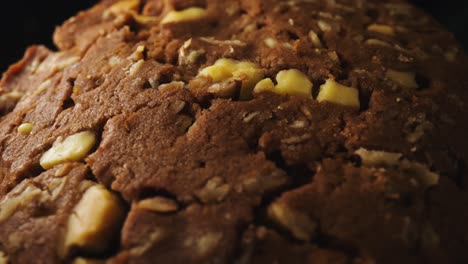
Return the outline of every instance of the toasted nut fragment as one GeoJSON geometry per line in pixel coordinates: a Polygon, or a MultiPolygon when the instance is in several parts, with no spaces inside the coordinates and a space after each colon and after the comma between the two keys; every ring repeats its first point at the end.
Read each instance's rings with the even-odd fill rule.
{"type": "Polygon", "coordinates": [[[57,141],[54,144],[51,149],[44,153],[40,160],[40,165],[45,169],[49,169],[56,165],[61,164],[68,162],[75,161],[79,161],[85,158],[96,143],[96,137],[94,133],[90,131],[85,131],[70,136],[61,142],[57,141]]]}
{"type": "Polygon", "coordinates": [[[357,149],[354,153],[360,156],[363,164],[367,166],[393,166],[398,164],[400,159],[403,155],[399,153],[394,153],[382,151],[378,151],[368,150],[364,148],[357,149]]]}
{"type": "Polygon", "coordinates": [[[25,123],[21,124],[18,128],[18,132],[23,135],[29,135],[33,129],[34,128],[34,124],[32,123],[25,123]]]}
{"type": "Polygon", "coordinates": [[[392,27],[387,25],[377,24],[372,24],[368,26],[367,30],[371,32],[374,32],[382,34],[391,36],[395,36],[395,29],[392,27]]]}
{"type": "Polygon", "coordinates": [[[106,17],[110,14],[112,14],[116,15],[128,13],[132,11],[137,11],[140,3],[140,0],[122,0],[124,1],[119,1],[111,6],[104,12],[104,16],[106,17]]]}
{"type": "Polygon", "coordinates": [[[134,13],[133,12],[133,17],[136,22],[143,25],[151,23],[156,21],[156,17],[152,16],[139,15],[134,13]]]}
{"type": "Polygon", "coordinates": [[[220,82],[225,81],[231,79],[237,79],[242,81],[242,85],[240,93],[240,100],[246,100],[251,98],[252,90],[257,82],[261,80],[264,76],[263,71],[258,64],[250,62],[242,61],[238,61],[230,59],[218,59],[213,66],[207,67],[200,71],[199,75],[202,76],[209,77],[215,82],[220,82]]]}
{"type": "Polygon", "coordinates": [[[398,71],[392,69],[388,69],[386,75],[387,78],[391,80],[397,84],[407,88],[415,89],[419,88],[419,86],[416,81],[416,77],[415,73],[398,71]]]}
{"type": "Polygon", "coordinates": [[[275,39],[271,38],[268,38],[264,40],[265,45],[266,45],[270,48],[274,48],[276,47],[278,43],[275,39]]]}
{"type": "Polygon", "coordinates": [[[178,22],[184,21],[195,20],[206,16],[207,14],[207,10],[199,7],[192,7],[179,11],[172,11],[167,14],[164,18],[161,23],[164,24],[178,22]]]}
{"type": "Polygon", "coordinates": [[[218,177],[213,177],[215,178],[210,179],[203,188],[196,193],[196,196],[204,203],[215,203],[220,202],[224,200],[231,190],[231,186],[228,184],[224,184],[224,182],[222,178],[218,177]]]}
{"type": "Polygon", "coordinates": [[[219,243],[223,237],[223,233],[214,232],[210,232],[206,234],[196,240],[196,244],[198,253],[201,256],[205,256],[209,254],[216,249],[219,244],[219,243]]]}
{"type": "Polygon", "coordinates": [[[328,23],[322,20],[320,20],[316,23],[323,32],[327,32],[332,30],[332,26],[328,23]]]}
{"type": "Polygon", "coordinates": [[[312,30],[310,30],[308,35],[312,42],[316,48],[322,48],[322,44],[320,39],[316,33],[312,30]]]}
{"type": "Polygon", "coordinates": [[[5,220],[15,213],[16,210],[39,198],[42,194],[42,191],[38,188],[32,185],[28,185],[19,189],[14,189],[15,193],[12,195],[5,196],[0,202],[0,222],[5,220]]]}
{"type": "Polygon", "coordinates": [[[337,104],[359,108],[360,106],[359,96],[359,92],[356,88],[350,87],[345,86],[338,83],[333,79],[328,79],[325,84],[321,85],[317,100],[318,102],[326,101],[337,104]]]}
{"type": "Polygon", "coordinates": [[[139,201],[137,204],[138,208],[152,211],[162,213],[166,213],[173,212],[178,210],[178,205],[174,200],[163,197],[153,197],[155,198],[151,198],[139,201]]]}
{"type": "Polygon", "coordinates": [[[86,253],[101,253],[106,251],[109,247],[114,235],[119,228],[124,218],[124,210],[118,198],[113,194],[100,185],[95,185],[86,190],[81,199],[75,207],[68,220],[67,229],[65,239],[65,254],[68,254],[70,248],[75,247],[86,253]]]}
{"type": "Polygon", "coordinates": [[[7,264],[8,262],[8,258],[4,252],[0,251],[0,264],[7,264]]]}
{"type": "Polygon", "coordinates": [[[276,93],[282,95],[295,95],[304,97],[309,98],[312,96],[312,91],[313,85],[306,75],[299,71],[300,70],[293,69],[289,70],[284,70],[279,72],[276,77],[277,85],[275,86],[272,80],[268,78],[258,82],[254,89],[254,93],[258,93],[268,91],[276,93]]]}
{"type": "Polygon", "coordinates": [[[268,209],[268,213],[271,218],[276,221],[285,228],[289,230],[295,238],[304,241],[309,241],[315,233],[317,226],[316,222],[315,222],[308,216],[291,208],[287,205],[283,203],[279,202],[274,202],[268,209]]]}
{"type": "Polygon", "coordinates": [[[430,187],[438,184],[440,176],[437,174],[432,172],[424,165],[417,162],[412,162],[407,160],[403,160],[400,164],[400,169],[412,175],[414,175],[418,181],[418,182],[422,183],[424,187],[430,187]]]}
{"type": "Polygon", "coordinates": [[[72,264],[103,264],[106,262],[102,260],[93,259],[91,259],[81,258],[81,257],[73,260],[72,264]]]}
{"type": "Polygon", "coordinates": [[[377,39],[369,39],[365,41],[365,44],[370,45],[381,46],[390,47],[392,46],[388,43],[384,41],[377,39]]]}

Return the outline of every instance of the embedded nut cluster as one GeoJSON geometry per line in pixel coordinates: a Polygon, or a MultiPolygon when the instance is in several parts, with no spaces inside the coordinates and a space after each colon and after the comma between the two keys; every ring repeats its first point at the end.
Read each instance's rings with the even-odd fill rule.
{"type": "Polygon", "coordinates": [[[289,70],[284,70],[279,72],[276,77],[277,83],[276,86],[270,78],[264,79],[257,83],[254,89],[254,93],[258,93],[267,91],[272,92],[283,95],[296,95],[308,98],[312,98],[312,90],[313,86],[312,82],[308,78],[308,77],[298,70],[294,69],[289,70]]]}
{"type": "Polygon", "coordinates": [[[361,158],[363,165],[376,168],[380,167],[387,168],[395,168],[400,171],[416,180],[417,183],[422,184],[423,187],[430,187],[438,184],[439,180],[439,175],[435,173],[430,171],[426,166],[417,162],[413,162],[406,159],[402,159],[402,154],[398,153],[394,153],[382,151],[369,150],[364,148],[360,148],[354,152],[361,158]]]}
{"type": "Polygon", "coordinates": [[[245,100],[251,97],[252,91],[256,83],[262,79],[264,75],[262,70],[258,64],[251,62],[242,61],[238,61],[230,59],[218,59],[214,65],[207,67],[200,71],[199,76],[210,77],[213,82],[218,83],[225,81],[234,80],[238,80],[242,83],[241,87],[240,96],[239,96],[241,100],[245,100]]]}
{"type": "Polygon", "coordinates": [[[109,247],[112,240],[116,233],[115,231],[119,229],[125,215],[123,207],[117,196],[100,185],[95,185],[88,188],[74,209],[68,220],[65,238],[64,253],[66,256],[71,248],[77,248],[81,251],[87,253],[101,253],[106,251],[109,247]]]}
{"type": "Polygon", "coordinates": [[[86,157],[96,143],[96,137],[94,133],[90,131],[85,131],[70,136],[62,141],[57,140],[54,144],[49,150],[44,153],[40,159],[40,165],[45,169],[49,169],[56,165],[68,162],[75,161],[80,161],[86,157]]]}
{"type": "Polygon", "coordinates": [[[350,87],[345,86],[338,83],[333,79],[328,79],[325,84],[320,87],[319,93],[317,97],[317,101],[321,102],[325,101],[337,104],[342,105],[359,108],[360,106],[359,96],[359,92],[356,88],[350,87]]]}

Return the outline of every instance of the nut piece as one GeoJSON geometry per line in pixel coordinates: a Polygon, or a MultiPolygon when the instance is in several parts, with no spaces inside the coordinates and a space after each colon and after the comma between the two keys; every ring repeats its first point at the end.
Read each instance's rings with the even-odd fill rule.
{"type": "Polygon", "coordinates": [[[90,131],[85,131],[70,136],[61,142],[57,141],[54,144],[51,149],[50,149],[44,153],[40,160],[40,165],[45,169],[49,169],[56,165],[61,164],[68,162],[75,161],[80,161],[85,158],[96,143],[96,137],[94,133],[90,131]]]}
{"type": "Polygon", "coordinates": [[[317,23],[318,27],[324,32],[328,32],[332,30],[332,26],[328,23],[322,20],[319,20],[317,23]]]}
{"type": "Polygon", "coordinates": [[[416,81],[416,77],[415,73],[398,71],[392,69],[388,69],[385,77],[391,80],[397,84],[407,88],[415,89],[419,88],[419,86],[416,81]]]}
{"type": "Polygon", "coordinates": [[[374,32],[382,34],[391,36],[395,36],[395,29],[392,27],[387,25],[377,24],[372,24],[368,26],[367,30],[371,32],[374,32]]]}
{"type": "Polygon", "coordinates": [[[258,82],[254,89],[254,93],[258,93],[268,91],[276,93],[282,95],[295,95],[304,97],[309,98],[312,96],[312,91],[313,85],[306,75],[299,71],[300,70],[293,69],[289,70],[284,70],[279,72],[276,77],[277,85],[275,86],[272,80],[268,78],[258,82]]]}
{"type": "Polygon", "coordinates": [[[337,104],[353,107],[359,108],[360,106],[359,96],[359,92],[356,88],[350,87],[345,86],[338,83],[333,79],[328,79],[325,84],[321,85],[317,99],[319,102],[326,101],[337,104]]]}
{"type": "Polygon", "coordinates": [[[184,21],[195,20],[206,16],[207,14],[207,10],[199,7],[193,7],[178,11],[170,11],[164,18],[161,23],[164,24],[178,22],[184,21]]]}
{"type": "Polygon", "coordinates": [[[435,173],[430,171],[427,166],[417,162],[412,162],[407,160],[403,160],[400,164],[400,169],[405,172],[415,177],[419,183],[420,183],[425,187],[430,187],[438,184],[440,176],[439,175],[435,173]]]}
{"type": "Polygon", "coordinates": [[[10,194],[4,197],[0,202],[0,222],[1,222],[7,219],[17,211],[20,208],[25,206],[31,202],[35,200],[40,199],[42,195],[42,191],[37,187],[33,185],[27,185],[25,186],[18,189],[18,187],[14,189],[15,194],[10,194]]]}
{"type": "Polygon", "coordinates": [[[72,264],[104,264],[105,262],[106,261],[94,259],[88,259],[79,257],[73,260],[72,264]]]}
{"type": "Polygon", "coordinates": [[[309,241],[315,233],[317,226],[316,222],[315,222],[308,216],[291,208],[287,205],[283,203],[279,202],[273,202],[268,209],[268,213],[271,218],[276,221],[285,228],[289,230],[295,238],[304,241],[309,241]]]}
{"type": "Polygon", "coordinates": [[[223,233],[213,232],[208,232],[196,240],[196,245],[197,251],[200,256],[207,256],[217,248],[220,242],[223,237],[223,233]]]}
{"type": "Polygon", "coordinates": [[[163,197],[155,197],[153,198],[145,199],[138,202],[137,205],[138,208],[156,212],[161,213],[165,213],[174,212],[178,210],[178,205],[174,200],[163,197]]]}
{"type": "Polygon", "coordinates": [[[2,251],[0,251],[0,264],[7,264],[8,262],[8,258],[4,252],[2,251]]]}
{"type": "Polygon", "coordinates": [[[32,123],[25,123],[21,124],[18,128],[18,132],[23,135],[29,135],[33,129],[34,128],[34,124],[32,123]]]}
{"type": "Polygon", "coordinates": [[[316,48],[321,48],[323,47],[320,39],[316,33],[315,31],[311,30],[308,35],[310,39],[316,48]]]}
{"type": "Polygon", "coordinates": [[[203,188],[196,193],[196,196],[204,203],[215,203],[223,201],[230,192],[232,187],[228,184],[224,184],[224,182],[222,178],[218,177],[213,177],[215,178],[210,179],[203,188]]]}
{"type": "Polygon", "coordinates": [[[111,14],[116,15],[128,13],[133,11],[137,12],[140,2],[140,0],[122,0],[124,1],[119,1],[116,3],[112,5],[107,9],[104,12],[104,17],[108,17],[111,14]]]}
{"type": "Polygon", "coordinates": [[[365,44],[369,45],[380,46],[390,47],[392,46],[388,43],[384,41],[377,39],[369,39],[365,41],[365,44]]]}
{"type": "Polygon", "coordinates": [[[213,66],[209,66],[200,71],[199,76],[211,77],[212,81],[216,83],[233,79],[242,81],[242,85],[240,93],[240,100],[246,100],[250,98],[252,93],[252,90],[257,82],[261,80],[264,76],[263,71],[258,64],[250,62],[242,61],[238,61],[230,59],[218,59],[213,66]]]}
{"type": "Polygon", "coordinates": [[[360,156],[363,164],[367,166],[393,166],[398,164],[400,159],[403,155],[399,153],[394,153],[382,151],[378,151],[368,150],[364,148],[357,149],[354,153],[360,156]]]}
{"type": "Polygon", "coordinates": [[[87,253],[101,253],[106,251],[109,247],[114,235],[119,228],[124,218],[124,210],[118,198],[113,194],[100,185],[95,185],[86,190],[81,199],[75,207],[68,220],[67,229],[65,239],[65,255],[67,255],[71,247],[76,247],[87,253]]]}

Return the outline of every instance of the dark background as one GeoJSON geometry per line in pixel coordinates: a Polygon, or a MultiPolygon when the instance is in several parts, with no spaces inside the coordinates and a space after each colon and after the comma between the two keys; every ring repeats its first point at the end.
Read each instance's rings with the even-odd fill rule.
{"type": "MultiPolygon", "coordinates": [[[[52,34],[56,25],[60,24],[68,18],[75,14],[80,10],[88,8],[98,1],[95,0],[15,0],[2,1],[0,9],[0,72],[3,72],[8,66],[21,58],[26,47],[32,44],[44,44],[53,49],[52,38],[52,34]]],[[[468,1],[464,0],[451,0],[446,1],[434,0],[411,0],[416,4],[425,9],[457,36],[468,52],[468,31],[464,32],[468,25],[468,1]]]]}

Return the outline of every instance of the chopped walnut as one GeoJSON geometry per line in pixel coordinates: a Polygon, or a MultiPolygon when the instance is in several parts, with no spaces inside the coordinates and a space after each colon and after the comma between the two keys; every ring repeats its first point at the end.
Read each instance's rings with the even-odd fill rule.
{"type": "Polygon", "coordinates": [[[328,79],[325,84],[320,87],[319,95],[318,93],[317,101],[321,102],[325,101],[337,104],[353,107],[359,108],[360,106],[359,96],[359,92],[356,88],[350,87],[345,86],[338,83],[333,79],[328,79]]]}

